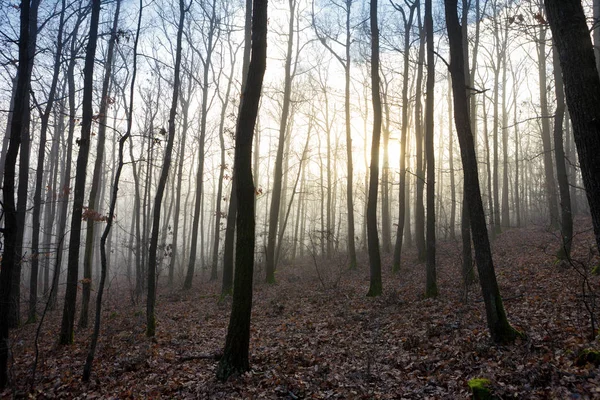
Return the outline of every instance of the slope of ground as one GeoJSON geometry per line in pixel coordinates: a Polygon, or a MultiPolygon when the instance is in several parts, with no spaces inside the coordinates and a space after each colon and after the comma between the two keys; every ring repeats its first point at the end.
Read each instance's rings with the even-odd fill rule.
{"type": "MultiPolygon", "coordinates": [[[[599,278],[588,274],[591,266],[599,260],[590,254],[594,239],[589,229],[576,237],[573,265],[557,264],[554,256],[558,242],[556,236],[540,227],[508,230],[497,238],[493,246],[498,278],[511,324],[529,336],[511,346],[497,346],[490,342],[484,319],[484,307],[477,284],[466,290],[460,283],[460,243],[449,241],[438,244],[438,284],[441,295],[436,299],[423,299],[424,265],[416,263],[414,251],[405,252],[402,271],[394,275],[385,267],[383,297],[365,298],[368,287],[368,268],[365,258],[357,272],[345,271],[345,260],[338,257],[328,261],[310,258],[279,268],[276,285],[262,284],[263,274],[257,269],[252,322],[251,371],[225,383],[215,381],[216,358],[224,343],[231,299],[219,300],[219,284],[199,283],[190,293],[159,289],[157,337],[149,340],[144,335],[144,303],[133,304],[127,290],[113,282],[103,313],[103,325],[91,382],[85,385],[80,380],[91,330],[78,330],[73,346],[58,346],[57,341],[61,313],[55,311],[48,314],[41,330],[37,371],[32,382],[32,366],[35,358],[34,339],[37,326],[27,325],[13,332],[13,388],[1,394],[5,397],[54,398],[118,398],[295,399],[304,398],[327,399],[452,399],[469,397],[468,381],[472,378],[489,378],[496,394],[502,398],[544,399],[549,398],[600,398],[600,371],[593,363],[575,363],[582,349],[600,349],[598,340],[590,340],[594,293],[600,293],[599,278]],[[589,276],[585,294],[583,274],[589,276]]],[[[578,227],[590,226],[589,221],[580,221],[578,227]]],[[[390,255],[386,255],[383,262],[390,265],[390,255]]]]}

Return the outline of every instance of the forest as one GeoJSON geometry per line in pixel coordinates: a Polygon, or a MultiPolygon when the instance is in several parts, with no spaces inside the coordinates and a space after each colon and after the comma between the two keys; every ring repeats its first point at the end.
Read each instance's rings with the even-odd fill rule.
{"type": "Polygon", "coordinates": [[[5,127],[0,156],[0,398],[409,399],[600,398],[600,122],[600,0],[0,0],[0,126],[5,127]]]}

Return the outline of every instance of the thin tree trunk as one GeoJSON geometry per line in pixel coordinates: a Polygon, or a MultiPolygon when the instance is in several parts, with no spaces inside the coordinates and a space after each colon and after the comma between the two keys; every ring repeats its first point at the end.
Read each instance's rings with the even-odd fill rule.
{"type": "MultiPolygon", "coordinates": [[[[206,58],[203,63],[203,74],[202,98],[198,162],[198,168],[196,178],[196,199],[193,216],[191,245],[187,273],[183,288],[186,289],[191,289],[195,270],[196,256],[198,241],[198,231],[201,214],[201,205],[204,197],[203,190],[203,183],[205,150],[206,127],[208,115],[208,105],[209,75],[213,50],[213,41],[217,34],[218,27],[216,13],[216,0],[212,1],[212,14],[210,18],[208,32],[207,31],[208,41],[206,51],[206,58]]],[[[203,252],[204,241],[201,241],[201,263],[204,262],[203,252]]]]}
{"type": "Polygon", "coordinates": [[[101,173],[104,164],[105,140],[106,132],[107,114],[109,103],[109,88],[111,79],[114,48],[117,37],[117,32],[121,1],[117,0],[115,13],[107,51],[107,56],[98,117],[98,125],[96,159],[94,166],[92,182],[88,203],[88,212],[83,265],[84,273],[84,278],[82,282],[82,300],[79,326],[83,328],[87,327],[89,304],[91,294],[92,272],[92,262],[94,246],[94,225],[101,219],[101,215],[98,210],[100,203],[101,195],[98,199],[98,191],[100,190],[101,178],[101,173]]]}
{"type": "MultiPolygon", "coordinates": [[[[66,4],[66,0],[62,0],[55,54],[52,79],[45,109],[41,117],[41,126],[40,131],[38,156],[33,204],[32,221],[40,221],[42,204],[41,198],[44,174],[44,167],[49,120],[54,104],[60,71],[63,43],[64,20],[66,4]]],[[[35,322],[38,291],[38,281],[37,281],[40,257],[39,242],[41,223],[34,223],[32,233],[30,294],[29,305],[28,322],[35,322]]],[[[53,161],[49,160],[52,166],[53,161]]]]}
{"type": "Polygon", "coordinates": [[[377,222],[377,205],[379,166],[379,157],[382,117],[381,97],[380,92],[379,61],[379,34],[377,10],[378,0],[371,0],[370,5],[371,61],[371,79],[373,111],[373,129],[372,140],[367,213],[367,226],[368,248],[370,267],[370,286],[367,295],[372,297],[381,295],[382,291],[381,268],[380,248],[378,235],[377,222]]]}
{"type": "Polygon", "coordinates": [[[276,256],[275,256],[277,233],[279,222],[279,216],[281,204],[282,192],[285,188],[282,188],[283,166],[284,148],[291,101],[291,86],[293,77],[292,70],[292,55],[294,39],[294,24],[296,8],[296,4],[295,0],[288,0],[288,4],[290,13],[288,28],[288,38],[284,72],[284,85],[282,111],[279,128],[279,134],[273,176],[273,183],[269,216],[269,224],[266,259],[266,283],[275,283],[276,256]]]}
{"type": "Polygon", "coordinates": [[[547,101],[546,64],[546,35],[547,27],[541,24],[539,27],[538,50],[538,70],[539,76],[540,106],[542,131],[541,133],[543,148],[543,155],[545,178],[545,189],[547,198],[550,223],[551,228],[558,228],[559,225],[556,186],[554,175],[554,167],[552,157],[552,145],[549,120],[549,110],[547,101]]]}
{"type": "Polygon", "coordinates": [[[421,104],[423,72],[423,66],[425,63],[425,31],[422,27],[419,8],[417,10],[417,18],[419,26],[420,35],[419,58],[417,72],[417,78],[415,98],[415,115],[414,119],[415,123],[416,179],[416,194],[415,217],[415,239],[419,261],[424,261],[426,257],[425,230],[425,211],[423,203],[423,196],[425,180],[425,174],[423,162],[424,155],[423,150],[422,104],[421,104]]]}
{"type": "Polygon", "coordinates": [[[436,248],[435,225],[435,173],[434,138],[434,93],[435,77],[433,23],[432,12],[432,0],[425,0],[425,28],[427,40],[427,70],[425,122],[425,148],[427,163],[427,228],[426,239],[427,251],[426,284],[425,297],[436,297],[438,292],[436,274],[436,248]]]}
{"type": "MultiPolygon", "coordinates": [[[[91,371],[96,349],[97,341],[99,336],[101,319],[102,301],[105,283],[107,276],[107,259],[106,242],[111,230],[112,224],[114,219],[121,173],[124,165],[124,147],[131,134],[132,126],[133,104],[135,90],[135,83],[137,71],[137,47],[140,33],[143,4],[141,0],[136,33],[133,49],[133,69],[130,90],[130,96],[129,109],[127,121],[127,132],[119,139],[118,162],[117,169],[114,177],[111,197],[106,225],[100,240],[101,272],[96,303],[96,308],[93,333],[83,372],[82,381],[88,382],[91,375],[91,371]]],[[[118,19],[120,4],[120,0],[117,0],[117,10],[115,13],[115,20],[118,19]]]]}
{"type": "MultiPolygon", "coordinates": [[[[419,1],[415,1],[410,8],[409,15],[407,20],[404,11],[402,14],[404,21],[405,32],[404,41],[403,68],[402,95],[402,103],[400,149],[400,166],[399,189],[399,213],[396,238],[392,267],[393,272],[399,272],[401,265],[401,258],[403,243],[405,224],[405,220],[411,220],[406,214],[407,201],[406,188],[407,184],[406,175],[406,160],[409,118],[408,109],[409,64],[410,40],[410,32],[412,27],[415,10],[419,5],[419,1]]],[[[409,227],[407,233],[411,232],[409,227]]]]}
{"type": "Polygon", "coordinates": [[[455,181],[454,158],[454,145],[452,123],[452,115],[453,111],[452,107],[451,80],[450,74],[448,74],[448,94],[447,98],[448,104],[448,149],[449,153],[448,156],[450,180],[451,200],[450,223],[449,221],[450,233],[450,239],[454,241],[456,238],[455,228],[456,222],[456,192],[455,181]]]}
{"type": "Polygon", "coordinates": [[[563,128],[565,109],[565,99],[563,86],[562,73],[559,57],[557,48],[552,48],[556,98],[556,106],[553,135],[557,175],[560,197],[561,219],[561,229],[562,243],[557,255],[559,259],[569,259],[570,257],[573,232],[573,220],[571,210],[571,202],[569,190],[569,185],[565,162],[565,156],[563,144],[563,128]]]}
{"type": "Polygon", "coordinates": [[[186,8],[183,0],[179,0],[179,17],[177,33],[172,100],[169,115],[167,144],[165,150],[163,163],[154,202],[154,212],[152,224],[152,230],[149,249],[148,280],[148,290],[146,315],[147,319],[146,334],[149,338],[155,336],[156,323],[155,314],[156,292],[156,278],[158,239],[160,224],[160,219],[161,209],[164,191],[166,185],[170,167],[175,134],[175,120],[177,112],[178,99],[180,88],[180,78],[182,43],[182,38],[186,8]]]}

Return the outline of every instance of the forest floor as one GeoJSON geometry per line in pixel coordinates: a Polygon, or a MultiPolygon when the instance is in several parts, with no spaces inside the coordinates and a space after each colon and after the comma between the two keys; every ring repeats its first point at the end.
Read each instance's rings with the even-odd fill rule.
{"type": "Polygon", "coordinates": [[[573,265],[558,264],[554,255],[559,244],[556,235],[538,227],[507,230],[493,242],[496,271],[510,322],[528,336],[507,347],[492,344],[486,327],[484,306],[477,283],[465,291],[460,279],[460,242],[448,241],[438,243],[438,298],[424,300],[425,265],[417,262],[414,250],[405,252],[402,272],[394,275],[389,270],[392,256],[384,256],[384,294],[377,298],[366,298],[369,281],[367,259],[362,259],[358,271],[346,271],[343,258],[315,263],[311,257],[280,267],[275,285],[264,284],[262,271],[257,269],[251,331],[251,371],[222,384],[215,379],[216,356],[224,345],[231,299],[220,299],[220,284],[199,281],[193,290],[185,292],[159,288],[156,338],[145,338],[145,303],[133,304],[128,290],[113,283],[103,310],[102,329],[91,381],[85,384],[80,381],[92,329],[76,330],[75,345],[59,346],[57,342],[61,313],[55,310],[47,315],[39,337],[39,357],[34,384],[31,379],[37,324],[26,325],[13,332],[12,389],[1,393],[0,397],[35,398],[97,398],[304,399],[447,399],[470,398],[469,379],[487,377],[497,398],[544,399],[577,399],[600,398],[600,371],[594,363],[575,362],[582,349],[600,349],[599,339],[591,340],[590,313],[586,307],[600,292],[600,277],[588,274],[591,266],[599,264],[597,255],[589,256],[594,243],[589,220],[576,223],[581,232],[574,241],[573,265]],[[582,290],[584,280],[582,272],[590,278],[585,296],[582,290]]]}

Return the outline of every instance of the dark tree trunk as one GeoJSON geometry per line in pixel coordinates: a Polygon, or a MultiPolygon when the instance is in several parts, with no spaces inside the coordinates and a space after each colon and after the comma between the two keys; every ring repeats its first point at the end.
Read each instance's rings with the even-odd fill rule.
{"type": "Polygon", "coordinates": [[[291,68],[292,64],[292,55],[294,39],[295,1],[289,0],[290,15],[288,29],[287,49],[285,62],[282,113],[280,121],[278,142],[273,175],[273,184],[271,202],[269,216],[269,226],[266,253],[266,283],[275,283],[276,256],[275,255],[277,235],[282,196],[282,191],[286,189],[282,185],[282,181],[284,173],[283,169],[284,147],[286,139],[286,134],[291,101],[291,86],[293,77],[291,68]]]}
{"type": "Polygon", "coordinates": [[[425,60],[425,31],[422,26],[419,9],[418,7],[417,11],[420,35],[419,58],[417,70],[414,117],[415,131],[416,168],[415,219],[415,242],[419,261],[425,261],[426,257],[425,228],[425,210],[423,202],[423,195],[425,184],[425,173],[423,150],[422,102],[421,104],[422,89],[423,67],[425,60]]]}
{"type": "Polygon", "coordinates": [[[600,247],[600,122],[600,78],[596,69],[593,48],[581,2],[577,0],[544,0],[555,44],[558,49],[564,82],[566,98],[573,127],[573,132],[578,153],[581,171],[591,213],[597,245],[600,247]]]}
{"type": "Polygon", "coordinates": [[[554,175],[554,168],[552,156],[552,142],[551,138],[547,95],[546,70],[546,35],[547,27],[544,25],[539,25],[540,32],[538,42],[538,65],[540,97],[540,111],[542,116],[541,120],[542,130],[541,134],[543,147],[545,180],[545,188],[548,204],[550,223],[551,228],[558,228],[559,225],[556,186],[554,175]]]}
{"type": "Polygon", "coordinates": [[[255,189],[252,176],[252,142],[266,65],[267,35],[267,0],[254,0],[253,5],[252,32],[252,56],[248,71],[247,84],[242,99],[236,134],[234,173],[237,180],[236,189],[238,201],[235,279],[232,308],[224,352],[217,369],[217,378],[224,381],[233,374],[242,373],[249,370],[250,321],[252,305],[252,290],[255,238],[255,189]]]}
{"type": "Polygon", "coordinates": [[[377,223],[377,202],[379,170],[379,157],[382,117],[381,97],[380,92],[379,61],[379,33],[377,13],[377,0],[370,0],[370,7],[371,52],[371,82],[373,109],[373,127],[368,195],[367,216],[367,227],[368,249],[370,268],[370,286],[367,296],[379,296],[382,292],[381,265],[380,250],[377,223]]]}
{"type": "MultiPolygon", "coordinates": [[[[137,70],[137,49],[140,32],[143,7],[142,0],[140,0],[140,8],[138,18],[136,34],[133,47],[133,68],[130,86],[130,93],[129,110],[127,120],[127,132],[119,139],[118,160],[117,169],[115,173],[106,225],[100,240],[101,271],[96,304],[94,327],[92,337],[83,372],[82,381],[89,382],[93,362],[100,330],[102,302],[104,288],[107,275],[107,258],[106,243],[111,230],[115,213],[120,178],[124,162],[124,147],[131,134],[132,126],[133,105],[134,93],[137,70]]],[[[114,29],[116,28],[119,14],[120,4],[120,0],[117,0],[114,29]]],[[[117,32],[113,29],[113,35],[117,32]]]]}
{"type": "Polygon", "coordinates": [[[180,144],[177,165],[177,182],[176,186],[174,219],[173,222],[173,230],[171,256],[169,263],[168,276],[168,284],[171,288],[174,280],[175,268],[179,252],[178,247],[181,207],[181,196],[183,176],[184,154],[185,155],[187,134],[189,126],[189,109],[192,92],[192,84],[193,80],[188,78],[187,97],[185,98],[181,95],[182,109],[182,123],[180,144]]]}
{"type": "Polygon", "coordinates": [[[6,154],[4,169],[3,200],[4,224],[4,250],[1,262],[0,277],[0,390],[5,388],[8,383],[9,335],[9,315],[13,275],[15,271],[15,265],[20,262],[20,256],[17,252],[17,233],[18,229],[15,202],[15,181],[17,158],[21,140],[21,134],[29,120],[28,113],[30,79],[31,79],[29,64],[29,56],[30,4],[29,0],[22,0],[21,5],[19,47],[17,78],[10,131],[10,138],[6,154]]]}
{"type": "MultiPolygon", "coordinates": [[[[211,62],[213,50],[213,39],[217,36],[216,31],[218,27],[216,15],[216,0],[212,1],[212,13],[207,34],[208,40],[206,51],[206,58],[203,63],[204,68],[203,73],[202,98],[200,129],[200,144],[198,154],[198,168],[196,178],[196,195],[192,226],[191,239],[190,255],[186,277],[183,287],[185,289],[191,289],[195,270],[196,257],[198,242],[198,231],[200,216],[203,214],[200,208],[203,200],[203,189],[205,148],[206,128],[208,113],[208,103],[209,75],[211,67],[211,62]]],[[[201,250],[205,242],[201,239],[201,250]]],[[[201,261],[204,262],[204,260],[201,253],[201,261]]]]}
{"type": "MultiPolygon", "coordinates": [[[[224,244],[223,277],[222,288],[222,295],[230,294],[232,290],[234,267],[234,242],[236,226],[237,206],[237,192],[235,182],[235,170],[231,183],[231,192],[228,210],[224,244]]],[[[242,68],[242,93],[244,93],[248,76],[248,71],[250,62],[252,33],[252,14],[253,0],[246,0],[245,8],[244,43],[244,48],[242,68]]]]}
{"type": "MultiPolygon", "coordinates": [[[[17,253],[19,257],[23,257],[23,240],[26,228],[25,223],[26,222],[29,179],[30,149],[31,142],[30,135],[30,100],[29,95],[26,98],[26,110],[23,117],[23,123],[21,133],[21,140],[19,158],[19,174],[17,196],[17,222],[18,226],[17,235],[17,253]]],[[[31,79],[33,64],[36,50],[37,34],[38,29],[37,24],[39,4],[39,0],[33,0],[30,5],[29,16],[28,63],[27,76],[31,79]]],[[[15,263],[13,274],[13,287],[11,293],[11,309],[9,317],[11,327],[17,327],[21,324],[20,311],[21,283],[21,262],[15,263]]]]}
{"type": "Polygon", "coordinates": [[[556,168],[560,199],[561,219],[561,229],[562,243],[557,255],[559,259],[569,259],[570,257],[573,232],[573,221],[571,209],[571,203],[568,178],[565,161],[565,155],[563,143],[563,127],[565,112],[565,100],[562,76],[559,57],[556,47],[553,47],[553,63],[555,83],[556,101],[556,107],[554,125],[554,132],[553,136],[554,144],[556,168]]]}
{"type": "MultiPolygon", "coordinates": [[[[96,159],[94,165],[93,175],[88,202],[88,211],[91,211],[90,216],[97,215],[99,202],[102,196],[98,196],[102,179],[101,177],[104,164],[105,140],[106,133],[107,113],[109,105],[109,88],[112,77],[112,72],[113,56],[118,26],[121,1],[117,0],[116,7],[110,39],[108,45],[107,54],[98,119],[98,125],[96,159]]],[[[89,303],[91,295],[92,271],[92,265],[95,241],[94,238],[95,224],[98,223],[97,218],[91,217],[87,217],[86,236],[83,265],[84,278],[82,282],[82,300],[79,326],[85,328],[88,324],[88,319],[89,303]]]]}
{"type": "Polygon", "coordinates": [[[445,10],[451,57],[450,72],[451,70],[454,101],[454,113],[455,123],[461,149],[461,156],[465,178],[469,211],[477,264],[486,310],[487,320],[492,339],[498,343],[505,343],[514,341],[518,333],[508,323],[496,279],[479,186],[475,148],[470,124],[466,90],[461,30],[457,14],[457,0],[445,0],[445,10]]]}
{"type": "Polygon", "coordinates": [[[179,17],[177,33],[172,100],[169,114],[167,143],[164,155],[163,163],[154,201],[154,211],[148,258],[148,285],[147,306],[146,315],[147,319],[146,336],[151,337],[155,336],[156,323],[155,314],[156,292],[156,279],[158,240],[160,225],[160,218],[162,202],[171,163],[172,151],[174,143],[177,108],[180,88],[180,78],[182,43],[182,38],[186,8],[183,0],[179,0],[179,17]]]}
{"type": "Polygon", "coordinates": [[[93,113],[92,97],[93,93],[93,74],[94,68],[101,0],[92,0],[90,27],[84,67],[84,81],[82,111],[82,123],[81,136],[79,140],[79,152],[77,161],[74,191],[74,199],[69,244],[68,259],[67,282],[59,342],[63,344],[71,344],[73,340],[73,334],[76,306],[79,265],[79,254],[81,238],[82,213],[85,193],[86,171],[89,152],[93,113]]]}
{"type": "Polygon", "coordinates": [[[425,28],[427,40],[427,84],[425,118],[425,147],[427,166],[427,195],[426,199],[427,207],[427,221],[426,244],[427,248],[426,263],[426,284],[425,297],[436,297],[438,292],[436,274],[436,249],[435,226],[435,171],[434,142],[434,95],[435,75],[432,6],[431,0],[425,0],[425,28]]]}
{"type": "Polygon", "coordinates": [[[420,1],[415,1],[410,8],[408,19],[406,19],[405,13],[402,12],[404,23],[405,32],[404,41],[403,67],[402,94],[402,121],[400,143],[400,166],[399,189],[399,213],[396,240],[394,250],[392,270],[398,272],[401,266],[401,255],[403,244],[404,228],[406,216],[406,198],[406,152],[407,146],[409,121],[408,104],[409,71],[410,33],[412,27],[415,10],[420,1]]]}
{"type": "MultiPolygon", "coordinates": [[[[34,195],[32,221],[40,221],[42,202],[41,198],[43,185],[45,156],[49,121],[54,104],[60,71],[63,43],[64,19],[65,15],[66,1],[62,0],[54,61],[52,79],[45,109],[41,117],[41,124],[39,140],[39,146],[34,195]]],[[[31,264],[30,295],[29,305],[28,322],[35,322],[36,318],[36,312],[38,288],[38,274],[40,257],[39,246],[39,242],[41,223],[34,223],[33,225],[31,255],[32,253],[31,264]]]]}

